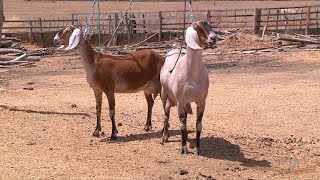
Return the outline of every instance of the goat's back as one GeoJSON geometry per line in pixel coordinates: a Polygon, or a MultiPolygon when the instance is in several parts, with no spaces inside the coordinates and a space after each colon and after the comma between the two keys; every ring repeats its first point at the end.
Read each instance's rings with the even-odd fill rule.
{"type": "Polygon", "coordinates": [[[160,79],[160,71],[164,63],[164,58],[152,50],[141,50],[121,56],[101,55],[102,57],[96,62],[97,72],[97,78],[104,77],[100,80],[105,87],[103,88],[113,89],[117,92],[136,92],[145,89],[150,83],[157,84],[156,87],[152,88],[155,91],[159,91],[160,79]]]}

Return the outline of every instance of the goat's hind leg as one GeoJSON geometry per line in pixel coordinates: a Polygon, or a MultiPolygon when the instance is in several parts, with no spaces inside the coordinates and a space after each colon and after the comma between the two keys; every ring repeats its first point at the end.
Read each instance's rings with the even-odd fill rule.
{"type": "Polygon", "coordinates": [[[200,149],[200,137],[202,129],[202,120],[205,108],[205,102],[201,102],[203,103],[197,103],[197,114],[196,131],[196,146],[194,154],[198,156],[199,156],[201,152],[200,149]]]}
{"type": "Polygon", "coordinates": [[[182,103],[178,103],[178,114],[180,121],[181,137],[181,154],[186,154],[188,153],[187,146],[186,144],[188,135],[187,134],[187,123],[186,125],[187,114],[184,109],[185,109],[184,104],[182,103]]]}
{"type": "Polygon", "coordinates": [[[169,124],[170,111],[171,107],[169,100],[167,100],[167,102],[163,105],[164,107],[165,116],[164,119],[164,124],[162,134],[162,141],[163,143],[168,142],[168,139],[170,135],[169,136],[168,128],[170,127],[169,124]]]}
{"type": "Polygon", "coordinates": [[[146,124],[144,128],[145,131],[147,131],[151,130],[152,126],[151,118],[152,116],[152,111],[154,103],[154,101],[152,95],[153,94],[150,94],[144,93],[145,97],[147,101],[148,108],[148,112],[146,124]]]}
{"type": "Polygon", "coordinates": [[[97,122],[96,124],[96,128],[93,134],[94,137],[100,137],[101,129],[102,131],[101,124],[101,113],[102,97],[102,91],[98,89],[93,89],[95,95],[96,103],[96,118],[97,122]]]}
{"type": "Polygon", "coordinates": [[[106,93],[108,99],[109,107],[109,114],[112,124],[112,129],[111,140],[116,140],[117,138],[117,134],[118,132],[116,128],[115,117],[115,98],[114,93],[106,93]]]}

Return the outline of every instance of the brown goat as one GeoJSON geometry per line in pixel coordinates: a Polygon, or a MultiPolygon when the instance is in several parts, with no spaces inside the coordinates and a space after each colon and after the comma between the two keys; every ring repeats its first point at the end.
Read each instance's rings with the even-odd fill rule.
{"type": "Polygon", "coordinates": [[[151,122],[152,110],[154,102],[154,99],[161,90],[160,75],[160,71],[164,63],[164,58],[152,50],[143,50],[134,52],[120,57],[99,53],[93,50],[88,41],[84,39],[81,30],[72,26],[67,26],[67,27],[58,32],[54,39],[54,43],[62,48],[66,45],[70,45],[64,50],[69,50],[74,48],[78,49],[84,65],[86,73],[86,78],[89,85],[94,91],[96,102],[96,114],[97,122],[95,131],[92,136],[99,137],[102,129],[101,126],[101,115],[102,95],[103,91],[107,97],[109,105],[109,115],[112,122],[112,129],[111,140],[117,140],[117,132],[115,120],[115,93],[133,93],[143,91],[148,105],[148,112],[145,130],[148,131],[151,127],[151,122]]]}

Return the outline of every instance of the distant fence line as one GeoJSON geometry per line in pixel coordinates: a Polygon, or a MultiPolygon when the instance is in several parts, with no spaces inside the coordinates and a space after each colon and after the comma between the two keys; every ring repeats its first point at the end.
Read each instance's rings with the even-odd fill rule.
{"type": "MultiPolygon", "coordinates": [[[[263,29],[272,30],[285,30],[289,29],[300,30],[305,30],[306,34],[311,29],[320,28],[319,20],[320,6],[301,6],[297,7],[267,8],[245,9],[221,10],[193,10],[193,16],[198,20],[206,20],[213,26],[215,30],[226,30],[230,31],[239,30],[249,30],[258,33],[263,29]]],[[[157,12],[129,12],[125,17],[117,33],[121,33],[128,34],[129,40],[132,33],[146,33],[159,32],[159,41],[161,41],[161,32],[176,31],[182,31],[184,27],[184,11],[161,11],[157,12]]],[[[4,33],[28,33],[31,39],[33,33],[40,32],[57,31],[67,25],[80,25],[85,26],[90,13],[75,13],[77,14],[72,14],[70,18],[60,19],[41,19],[41,18],[33,20],[5,21],[4,28],[3,26],[4,33]]],[[[100,20],[101,33],[106,34],[111,34],[116,28],[123,16],[123,12],[115,12],[113,13],[101,13],[100,20]]],[[[93,14],[92,22],[89,26],[92,33],[98,33],[98,19],[97,14],[93,14]]],[[[190,12],[188,11],[185,17],[190,17],[190,12]]],[[[186,22],[191,23],[188,18],[186,22]]]]}

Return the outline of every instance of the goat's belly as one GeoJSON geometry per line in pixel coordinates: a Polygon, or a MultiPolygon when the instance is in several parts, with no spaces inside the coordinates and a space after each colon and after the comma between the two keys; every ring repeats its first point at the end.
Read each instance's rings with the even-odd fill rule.
{"type": "Polygon", "coordinates": [[[140,91],[145,91],[150,94],[155,92],[155,86],[153,82],[151,81],[149,82],[148,82],[142,86],[136,87],[135,87],[130,84],[123,83],[121,84],[117,84],[115,88],[115,92],[118,93],[136,93],[140,91]]]}

